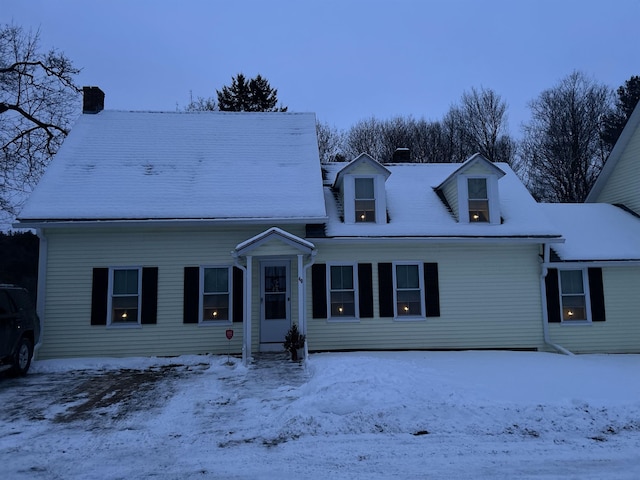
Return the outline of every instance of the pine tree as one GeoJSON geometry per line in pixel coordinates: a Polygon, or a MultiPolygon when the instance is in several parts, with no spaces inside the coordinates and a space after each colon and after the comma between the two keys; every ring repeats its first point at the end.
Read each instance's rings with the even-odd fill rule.
{"type": "Polygon", "coordinates": [[[272,88],[267,80],[258,74],[255,78],[248,80],[241,72],[231,79],[232,81],[231,86],[223,86],[222,90],[216,90],[218,98],[218,107],[220,111],[268,112],[283,112],[287,111],[287,107],[277,107],[277,89],[272,88]]]}
{"type": "Polygon", "coordinates": [[[628,120],[640,99],[640,76],[632,76],[629,80],[625,81],[625,84],[619,87],[616,92],[618,97],[615,110],[604,117],[603,122],[603,130],[601,136],[603,142],[611,149],[615,144],[628,120]]]}

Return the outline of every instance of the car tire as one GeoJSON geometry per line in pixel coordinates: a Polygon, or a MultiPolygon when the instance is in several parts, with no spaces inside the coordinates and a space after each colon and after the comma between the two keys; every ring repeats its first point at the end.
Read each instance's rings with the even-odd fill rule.
{"type": "Polygon", "coordinates": [[[28,371],[30,366],[33,353],[33,345],[30,339],[25,337],[22,337],[18,345],[14,359],[13,372],[15,375],[22,376],[26,375],[28,371]]]}

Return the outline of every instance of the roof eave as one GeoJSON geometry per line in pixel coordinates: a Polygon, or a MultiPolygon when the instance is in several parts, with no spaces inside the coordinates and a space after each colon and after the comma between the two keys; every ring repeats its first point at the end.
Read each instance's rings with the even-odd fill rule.
{"type": "Polygon", "coordinates": [[[37,229],[48,228],[91,227],[119,227],[126,226],[130,227],[141,226],[197,226],[220,225],[245,225],[304,224],[318,224],[325,223],[329,218],[325,216],[311,216],[307,217],[255,217],[233,218],[185,218],[165,219],[161,218],[105,219],[21,219],[12,225],[15,228],[33,228],[37,229]]]}

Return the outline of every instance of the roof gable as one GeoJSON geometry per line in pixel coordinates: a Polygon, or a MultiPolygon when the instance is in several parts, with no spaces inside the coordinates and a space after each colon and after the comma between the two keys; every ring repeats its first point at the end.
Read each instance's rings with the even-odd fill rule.
{"type": "Polygon", "coordinates": [[[235,247],[233,254],[237,256],[242,256],[250,254],[260,247],[271,242],[274,242],[285,245],[303,253],[308,254],[312,253],[315,249],[315,245],[312,243],[276,227],[273,227],[253,237],[242,242],[235,247]]]}
{"type": "Polygon", "coordinates": [[[460,167],[453,171],[441,184],[436,187],[438,190],[442,188],[456,177],[460,175],[495,175],[499,178],[504,176],[505,172],[493,163],[477,152],[459,166],[460,167]]]}
{"type": "Polygon", "coordinates": [[[336,174],[335,186],[339,186],[343,180],[344,176],[348,174],[384,175],[385,180],[392,174],[389,170],[366,153],[362,153],[343,168],[336,174]]]}

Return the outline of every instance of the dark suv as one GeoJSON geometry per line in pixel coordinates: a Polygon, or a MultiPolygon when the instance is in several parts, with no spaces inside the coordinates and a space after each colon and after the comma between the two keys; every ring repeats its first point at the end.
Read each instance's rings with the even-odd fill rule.
{"type": "Polygon", "coordinates": [[[11,369],[11,373],[19,375],[25,375],[29,369],[35,345],[39,339],[40,329],[40,324],[32,301],[26,289],[10,285],[0,284],[0,372],[11,369]]]}

